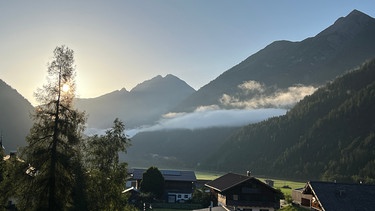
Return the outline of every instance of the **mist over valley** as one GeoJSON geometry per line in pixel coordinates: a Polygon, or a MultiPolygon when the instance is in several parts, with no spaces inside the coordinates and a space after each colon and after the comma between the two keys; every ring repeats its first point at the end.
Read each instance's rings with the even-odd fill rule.
{"type": "MultiPolygon", "coordinates": [[[[374,138],[375,124],[373,118],[375,71],[374,61],[375,55],[375,19],[357,10],[353,10],[349,15],[340,18],[330,26],[315,36],[296,42],[282,40],[273,42],[261,50],[240,62],[197,90],[173,74],[158,75],[139,84],[129,91],[124,88],[93,98],[75,98],[75,106],[78,110],[86,112],[87,116],[85,135],[103,134],[111,126],[116,117],[125,123],[127,136],[131,138],[131,147],[119,157],[131,167],[142,167],[157,166],[164,168],[243,172],[250,169],[256,174],[287,178],[355,181],[359,179],[370,182],[375,182],[374,138]]],[[[33,108],[30,103],[8,84],[0,79],[0,129],[4,147],[9,152],[26,145],[25,138],[31,126],[29,115],[33,108]]]]}

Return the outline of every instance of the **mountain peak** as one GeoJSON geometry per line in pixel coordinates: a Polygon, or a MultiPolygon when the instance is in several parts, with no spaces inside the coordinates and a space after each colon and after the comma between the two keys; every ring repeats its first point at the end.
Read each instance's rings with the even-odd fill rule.
{"type": "Polygon", "coordinates": [[[119,90],[120,92],[124,93],[128,93],[128,90],[127,92],[126,88],[123,87],[123,88],[119,90]]]}
{"type": "MultiPolygon", "coordinates": [[[[174,111],[190,111],[199,106],[206,105],[212,105],[227,106],[222,104],[220,100],[224,95],[233,96],[239,96],[245,92],[237,87],[247,81],[256,81],[268,87],[275,87],[285,89],[300,84],[308,86],[320,86],[342,74],[346,71],[355,67],[364,61],[375,56],[375,19],[355,9],[344,17],[340,18],[332,25],[317,35],[298,42],[285,41],[276,41],[246,59],[223,73],[218,77],[204,86],[195,93],[181,103],[174,111]]],[[[249,99],[253,96],[245,96],[249,99]]]]}
{"type": "Polygon", "coordinates": [[[131,90],[131,92],[135,92],[151,90],[160,89],[160,88],[164,89],[169,89],[173,87],[177,88],[178,87],[182,87],[181,85],[186,88],[193,89],[186,82],[171,74],[167,74],[164,78],[160,75],[158,75],[154,77],[139,84],[131,90]]]}
{"type": "Polygon", "coordinates": [[[333,33],[336,33],[344,35],[350,35],[352,36],[359,33],[360,32],[371,25],[375,25],[375,19],[368,15],[357,10],[354,10],[346,16],[345,17],[341,17],[335,21],[335,23],[329,27],[318,34],[316,37],[329,35],[333,33]]]}
{"type": "Polygon", "coordinates": [[[353,11],[349,13],[346,17],[349,19],[366,19],[364,18],[369,19],[373,19],[370,16],[356,9],[353,10],[353,11]]]}

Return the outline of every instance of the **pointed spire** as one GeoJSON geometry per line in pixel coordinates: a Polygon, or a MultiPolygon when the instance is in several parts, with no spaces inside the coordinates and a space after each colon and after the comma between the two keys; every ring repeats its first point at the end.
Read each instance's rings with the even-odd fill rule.
{"type": "Polygon", "coordinates": [[[5,149],[5,147],[3,145],[3,135],[1,130],[0,133],[0,148],[5,149]]]}

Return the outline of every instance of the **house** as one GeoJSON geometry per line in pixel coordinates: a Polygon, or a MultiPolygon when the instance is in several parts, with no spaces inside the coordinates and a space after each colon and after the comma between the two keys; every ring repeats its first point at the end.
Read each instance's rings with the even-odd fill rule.
{"type": "MultiPolygon", "coordinates": [[[[8,154],[10,155],[6,155],[2,158],[5,163],[6,164],[5,169],[9,170],[9,168],[15,168],[16,165],[23,164],[24,162],[23,160],[18,157],[16,151],[12,151],[8,154]]],[[[7,201],[8,201],[6,205],[4,204],[0,205],[3,207],[5,207],[6,210],[16,210],[16,208],[17,198],[15,197],[11,194],[9,196],[9,190],[8,192],[7,197],[7,201]]],[[[7,190],[10,186],[10,190],[15,185],[13,180],[11,179],[5,183],[5,187],[7,190]]],[[[10,173],[5,174],[7,175],[3,175],[6,177],[10,177],[14,174],[10,173]]],[[[2,147],[1,141],[0,143],[0,147],[2,147]]],[[[27,175],[27,170],[26,173],[27,175]]],[[[4,194],[6,193],[1,193],[4,194]]]]}
{"type": "Polygon", "coordinates": [[[280,198],[282,197],[282,193],[268,185],[257,179],[249,175],[243,175],[232,173],[228,173],[206,184],[207,187],[210,188],[211,192],[217,200],[217,204],[216,205],[224,207],[229,210],[257,211],[273,211],[280,208],[280,198]]]}
{"type": "MultiPolygon", "coordinates": [[[[165,182],[165,199],[168,203],[183,202],[192,199],[192,195],[194,190],[194,186],[197,179],[194,171],[174,170],[160,170],[160,171],[164,178],[165,182]]],[[[126,185],[136,188],[134,189],[139,189],[141,180],[142,180],[143,174],[147,169],[129,169],[128,174],[129,172],[130,178],[129,183],[126,185]]]]}
{"type": "Polygon", "coordinates": [[[304,188],[300,189],[293,190],[292,196],[293,202],[298,204],[302,206],[308,207],[312,210],[325,211],[357,210],[366,211],[375,210],[375,185],[359,184],[349,184],[345,183],[327,182],[311,181],[306,184],[304,188]]]}
{"type": "Polygon", "coordinates": [[[128,200],[131,204],[135,204],[139,198],[140,193],[141,192],[133,187],[129,187],[131,188],[128,188],[121,192],[124,193],[129,194],[129,196],[128,200]]]}

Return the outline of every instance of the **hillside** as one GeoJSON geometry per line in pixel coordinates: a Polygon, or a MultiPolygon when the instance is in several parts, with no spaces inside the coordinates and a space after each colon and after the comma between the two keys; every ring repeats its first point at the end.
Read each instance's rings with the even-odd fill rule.
{"type": "Polygon", "coordinates": [[[127,154],[122,154],[121,159],[133,167],[142,167],[157,166],[161,168],[190,169],[194,169],[199,167],[202,161],[206,160],[211,153],[211,152],[215,151],[222,145],[224,140],[222,137],[227,137],[240,128],[236,127],[212,127],[214,128],[198,129],[193,130],[187,129],[161,130],[157,131],[142,132],[131,138],[132,142],[132,146],[127,150],[127,154]]]}
{"type": "Polygon", "coordinates": [[[284,116],[273,118],[263,122],[246,126],[232,136],[215,152],[210,157],[202,166],[211,170],[230,171],[239,171],[250,170],[257,175],[263,175],[303,179],[318,179],[344,181],[361,181],[375,183],[375,109],[375,63],[375,59],[363,65],[358,69],[338,78],[334,81],[316,91],[313,95],[306,97],[284,116]]]}
{"type": "MultiPolygon", "coordinates": [[[[318,86],[322,85],[340,75],[362,63],[366,60],[375,56],[375,19],[359,11],[355,10],[345,17],[340,18],[332,25],[315,36],[299,42],[283,41],[276,41],[272,43],[225,72],[179,104],[174,110],[177,111],[192,111],[197,107],[203,105],[211,105],[215,104],[221,107],[227,107],[220,100],[224,94],[231,96],[236,96],[241,94],[240,85],[247,81],[255,81],[274,91],[280,89],[286,89],[297,84],[318,86]]],[[[253,96],[248,94],[247,99],[253,96]]]]}
{"type": "Polygon", "coordinates": [[[32,125],[32,119],[29,117],[34,108],[31,104],[14,89],[4,82],[5,81],[0,80],[0,137],[2,134],[3,140],[3,144],[7,152],[17,150],[18,147],[23,146],[26,144],[25,138],[28,133],[32,125]]]}
{"type": "Polygon", "coordinates": [[[127,128],[137,127],[146,124],[151,124],[158,120],[161,116],[194,92],[196,91],[185,82],[173,75],[168,75],[164,77],[159,75],[151,79],[139,84],[130,91],[124,89],[107,94],[96,98],[86,99],[77,99],[76,106],[79,110],[85,111],[88,115],[88,127],[101,128],[107,128],[111,126],[114,119],[118,118],[125,122],[127,128]]]}

